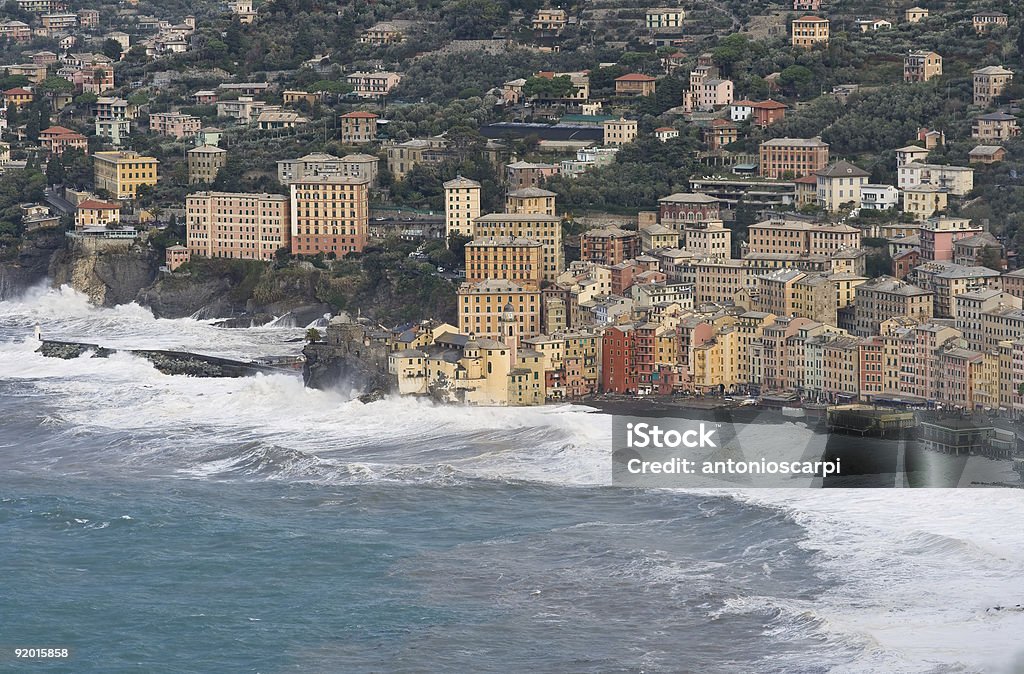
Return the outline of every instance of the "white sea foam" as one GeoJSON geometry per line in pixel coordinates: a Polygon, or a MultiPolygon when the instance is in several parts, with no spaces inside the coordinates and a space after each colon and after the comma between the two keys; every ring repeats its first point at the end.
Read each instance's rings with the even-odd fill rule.
{"type": "MultiPolygon", "coordinates": [[[[538,482],[569,487],[609,484],[611,417],[570,406],[517,409],[472,409],[440,406],[414,399],[392,399],[368,405],[348,401],[338,393],[306,390],[297,376],[277,375],[240,379],[198,379],[162,376],[145,360],[120,353],[108,359],[57,360],[40,357],[32,340],[0,344],[0,379],[21,381],[47,396],[48,424],[61,424],[75,434],[107,429],[155,438],[147,447],[129,444],[127,461],[174,462],[181,473],[206,479],[241,472],[269,479],[294,479],[341,484],[382,480],[450,484],[473,478],[538,482]],[[210,446],[248,443],[245,451],[211,456],[210,446]]],[[[783,511],[808,533],[802,545],[812,552],[831,589],[823,596],[800,601],[741,595],[725,605],[725,612],[766,614],[766,631],[781,639],[826,637],[859,655],[839,672],[1013,671],[1024,623],[1024,612],[987,610],[1024,602],[1024,528],[1017,524],[1024,501],[1024,491],[975,489],[971,490],[805,490],[717,491],[712,493],[783,511]]],[[[143,307],[91,308],[77,292],[40,291],[12,302],[0,302],[0,331],[24,330],[27,338],[34,323],[44,325],[44,336],[127,346],[187,346],[197,351],[252,356],[278,346],[285,331],[270,329],[220,330],[201,320],[155,320],[143,307]],[[57,327],[72,334],[46,334],[57,327]]],[[[738,443],[772,453],[809,440],[809,431],[797,422],[780,426],[740,428],[738,443]]],[[[996,481],[1005,477],[1005,464],[972,457],[996,481]]],[[[715,517],[713,503],[699,514],[715,517]]]]}

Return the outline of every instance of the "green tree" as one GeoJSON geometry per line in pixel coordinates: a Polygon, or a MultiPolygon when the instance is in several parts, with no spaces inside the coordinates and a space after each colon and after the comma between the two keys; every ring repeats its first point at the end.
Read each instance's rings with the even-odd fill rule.
{"type": "Polygon", "coordinates": [[[549,78],[533,76],[527,79],[523,87],[523,94],[529,98],[554,99],[567,98],[575,92],[577,88],[573,85],[570,75],[549,78]]]}
{"type": "Polygon", "coordinates": [[[122,45],[116,40],[108,38],[103,43],[101,50],[104,55],[113,60],[116,61],[120,60],[122,51],[122,45]]]}

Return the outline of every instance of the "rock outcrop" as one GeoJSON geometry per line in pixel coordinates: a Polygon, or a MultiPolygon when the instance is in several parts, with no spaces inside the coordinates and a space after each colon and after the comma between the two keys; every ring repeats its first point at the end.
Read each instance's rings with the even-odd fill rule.
{"type": "Polygon", "coordinates": [[[387,340],[377,338],[374,330],[363,324],[352,322],[343,314],[332,320],[326,330],[325,341],[308,344],[303,351],[305,358],[303,373],[306,386],[319,389],[338,389],[358,397],[365,402],[379,399],[395,390],[396,381],[389,373],[387,340]]]}
{"type": "Polygon", "coordinates": [[[156,276],[159,264],[155,254],[149,247],[138,243],[119,241],[74,239],[68,247],[56,253],[50,262],[49,273],[53,283],[58,286],[66,284],[87,295],[92,303],[102,306],[111,306],[133,302],[142,288],[151,284],[156,276]]]}
{"type": "Polygon", "coordinates": [[[20,245],[16,254],[11,259],[0,262],[0,300],[18,295],[30,287],[44,282],[49,272],[51,261],[55,254],[65,249],[67,237],[62,229],[45,229],[26,234],[20,245]]]}

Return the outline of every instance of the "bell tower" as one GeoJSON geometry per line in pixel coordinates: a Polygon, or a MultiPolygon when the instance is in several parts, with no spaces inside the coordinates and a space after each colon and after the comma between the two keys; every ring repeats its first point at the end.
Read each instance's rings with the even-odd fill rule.
{"type": "Polygon", "coordinates": [[[515,369],[517,361],[517,352],[519,337],[519,324],[511,301],[506,303],[501,315],[498,320],[498,324],[499,330],[502,336],[500,341],[506,345],[510,352],[510,368],[515,369]]]}

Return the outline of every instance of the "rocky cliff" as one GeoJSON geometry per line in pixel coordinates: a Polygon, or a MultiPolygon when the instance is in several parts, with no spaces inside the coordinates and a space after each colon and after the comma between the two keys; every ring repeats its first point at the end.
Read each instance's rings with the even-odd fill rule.
{"type": "Polygon", "coordinates": [[[142,288],[151,284],[156,276],[159,264],[156,254],[148,246],[138,243],[105,240],[95,241],[73,239],[67,247],[55,253],[49,264],[49,276],[55,286],[66,284],[87,295],[94,304],[108,306],[133,302],[142,288]]]}
{"type": "Polygon", "coordinates": [[[44,282],[49,272],[51,261],[57,252],[63,250],[66,244],[66,237],[63,230],[47,229],[26,234],[16,252],[7,259],[0,262],[0,300],[17,295],[32,286],[44,282]]]}

